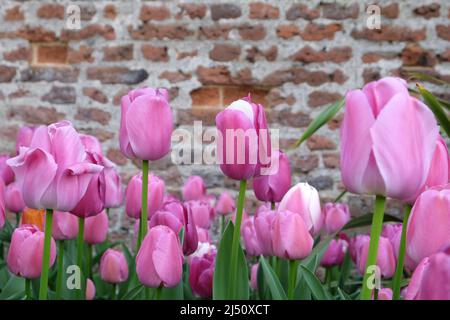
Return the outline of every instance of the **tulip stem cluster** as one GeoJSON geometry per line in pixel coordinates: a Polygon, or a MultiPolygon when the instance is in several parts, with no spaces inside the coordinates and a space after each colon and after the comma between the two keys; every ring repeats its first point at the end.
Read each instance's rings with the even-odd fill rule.
{"type": "Polygon", "coordinates": [[[63,272],[63,264],[64,246],[64,242],[63,240],[59,240],[58,242],[57,240],[57,273],[56,286],[55,299],[58,300],[60,299],[61,295],[63,272]]]}
{"type": "Polygon", "coordinates": [[[84,293],[85,295],[84,286],[85,284],[83,268],[83,257],[84,241],[83,243],[84,237],[84,231],[85,219],[80,217],[78,219],[79,227],[77,239],[77,264],[80,269],[80,289],[78,292],[78,299],[80,300],[84,300],[84,293]]]}
{"type": "Polygon", "coordinates": [[[289,260],[289,274],[288,293],[288,299],[293,301],[295,288],[296,287],[297,277],[297,271],[300,260],[289,260]]]}
{"type": "Polygon", "coordinates": [[[137,248],[139,250],[143,239],[146,235],[148,226],[147,222],[148,218],[148,184],[149,164],[149,160],[143,160],[142,163],[142,204],[141,211],[140,228],[138,237],[137,248]]]}
{"type": "Polygon", "coordinates": [[[362,285],[361,300],[370,300],[371,298],[372,290],[369,284],[369,278],[372,274],[369,269],[370,266],[375,266],[377,262],[378,245],[381,234],[384,214],[386,199],[384,196],[377,195],[375,200],[375,204],[370,236],[370,241],[368,255],[366,262],[365,271],[362,285]]]}
{"type": "Polygon", "coordinates": [[[406,232],[409,218],[411,211],[411,205],[405,203],[403,210],[404,216],[402,226],[402,230],[400,243],[398,255],[398,259],[395,273],[392,284],[393,292],[393,300],[398,300],[400,297],[401,282],[403,273],[404,262],[406,249],[406,232]]]}
{"type": "Polygon", "coordinates": [[[244,205],[246,188],[247,182],[246,180],[240,180],[240,189],[238,198],[236,215],[235,220],[235,225],[232,242],[231,261],[230,285],[229,288],[231,294],[228,296],[233,297],[235,296],[236,283],[235,285],[236,280],[238,256],[238,252],[240,239],[240,230],[242,219],[243,209],[244,205]]]}
{"type": "Polygon", "coordinates": [[[44,248],[42,260],[42,269],[40,281],[39,300],[47,300],[48,284],[48,278],[50,262],[50,254],[51,238],[52,232],[53,210],[51,209],[46,209],[45,227],[44,248]]]}

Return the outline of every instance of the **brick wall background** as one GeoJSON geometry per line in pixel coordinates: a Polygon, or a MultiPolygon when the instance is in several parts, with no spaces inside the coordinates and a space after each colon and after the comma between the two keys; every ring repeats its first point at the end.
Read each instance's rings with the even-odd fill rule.
{"type": "MultiPolygon", "coordinates": [[[[214,115],[230,102],[251,92],[254,99],[265,105],[271,128],[280,128],[282,148],[287,149],[293,168],[294,182],[307,181],[319,189],[323,199],[330,199],[340,193],[338,134],[340,117],[330,123],[298,149],[288,150],[314,116],[321,112],[325,105],[344,95],[346,90],[361,86],[366,82],[389,74],[402,75],[416,71],[425,72],[445,80],[450,81],[450,3],[445,1],[214,1],[127,1],[16,1],[0,0],[0,152],[12,153],[17,129],[24,123],[36,124],[68,119],[82,132],[95,135],[103,142],[104,153],[119,165],[125,182],[138,171],[138,165],[122,156],[118,147],[118,132],[120,116],[119,98],[132,88],[146,85],[169,87],[176,125],[190,129],[195,119],[203,120],[203,127],[214,126],[214,115]],[[81,6],[81,30],[66,29],[66,8],[70,3],[81,6]],[[381,8],[381,30],[366,29],[367,14],[366,9],[369,4],[378,4],[381,8]]],[[[224,178],[217,166],[174,166],[169,157],[151,164],[151,168],[166,181],[169,191],[177,192],[187,176],[198,173],[203,176],[211,192],[218,193],[224,188],[238,189],[236,182],[224,178]]],[[[130,222],[120,209],[116,209],[112,229],[120,233],[126,231],[130,222]]],[[[372,204],[369,200],[347,196],[352,212],[356,215],[372,204]]],[[[450,93],[438,85],[427,83],[428,88],[450,100],[450,93]]]]}

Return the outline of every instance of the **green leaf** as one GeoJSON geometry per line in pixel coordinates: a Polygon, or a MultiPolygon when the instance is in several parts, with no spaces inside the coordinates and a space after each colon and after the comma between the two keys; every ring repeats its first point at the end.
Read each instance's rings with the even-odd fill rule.
{"type": "Polygon", "coordinates": [[[330,300],[330,298],[329,294],[326,289],[321,283],[319,279],[309,270],[304,265],[300,265],[300,268],[303,276],[309,288],[310,289],[313,296],[316,300],[330,300]]]}
{"type": "Polygon", "coordinates": [[[184,300],[184,296],[183,281],[181,280],[179,284],[176,286],[172,288],[162,288],[161,297],[162,300],[184,300]]]}
{"type": "MultiPolygon", "coordinates": [[[[373,213],[367,213],[369,214],[362,215],[358,217],[354,218],[345,225],[340,231],[345,230],[362,227],[371,225],[372,223],[373,213]]],[[[401,222],[403,221],[399,218],[388,214],[384,214],[383,222],[401,222]]]]}
{"type": "Polygon", "coordinates": [[[213,300],[220,300],[233,299],[244,300],[248,300],[249,296],[249,279],[247,262],[241,246],[239,246],[238,259],[238,268],[236,278],[236,282],[237,286],[236,291],[236,296],[231,297],[229,293],[229,288],[231,284],[229,283],[230,271],[231,267],[230,262],[232,242],[234,227],[233,223],[230,220],[222,236],[216,257],[213,286],[213,300]]]}
{"type": "Polygon", "coordinates": [[[329,106],[314,119],[309,125],[298,141],[295,143],[294,148],[298,147],[306,140],[311,136],[319,129],[334,117],[343,107],[345,103],[343,98],[338,101],[334,103],[329,106]]]}
{"type": "Polygon", "coordinates": [[[6,300],[17,299],[25,295],[25,279],[20,277],[17,277],[13,275],[12,274],[10,278],[8,281],[3,288],[3,289],[0,294],[0,300],[6,300]]]}
{"type": "Polygon", "coordinates": [[[444,80],[438,78],[430,74],[429,74],[422,72],[418,72],[410,71],[406,73],[412,78],[416,80],[420,80],[425,81],[439,85],[444,86],[450,86],[450,83],[444,80]]]}
{"type": "Polygon", "coordinates": [[[264,273],[261,266],[259,264],[257,272],[257,284],[258,296],[260,300],[271,300],[271,296],[270,293],[269,288],[268,288],[264,278],[264,273]]]}
{"type": "Polygon", "coordinates": [[[341,299],[342,300],[352,300],[352,298],[339,287],[337,287],[337,291],[339,296],[341,299]]]}
{"type": "Polygon", "coordinates": [[[352,262],[349,250],[347,250],[347,251],[342,264],[341,267],[341,269],[339,281],[339,286],[343,288],[344,288],[346,282],[350,274],[352,265],[352,262]]]}
{"type": "Polygon", "coordinates": [[[135,300],[141,293],[144,289],[144,286],[140,284],[139,285],[135,287],[131,290],[126,293],[121,299],[122,300],[135,300]]]}
{"type": "Polygon", "coordinates": [[[439,123],[446,133],[449,138],[450,136],[450,120],[439,102],[433,94],[420,85],[418,83],[418,89],[423,98],[425,102],[434,114],[437,119],[439,123]]]}
{"type": "MultiPolygon", "coordinates": [[[[303,275],[301,270],[299,267],[297,274],[298,283],[294,292],[294,299],[299,300],[311,300],[311,291],[309,288],[304,276],[303,275]]],[[[317,253],[313,253],[311,259],[306,260],[306,259],[300,263],[313,272],[315,272],[319,262],[317,253]]]]}
{"type": "Polygon", "coordinates": [[[285,292],[280,282],[275,273],[269,264],[268,264],[263,256],[261,256],[260,259],[260,265],[262,269],[265,282],[268,286],[270,290],[273,299],[276,300],[287,300],[287,297],[285,292]]]}

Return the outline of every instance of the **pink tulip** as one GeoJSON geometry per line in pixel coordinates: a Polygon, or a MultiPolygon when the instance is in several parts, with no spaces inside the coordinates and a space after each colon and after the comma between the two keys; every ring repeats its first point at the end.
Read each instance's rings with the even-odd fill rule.
{"type": "Polygon", "coordinates": [[[321,265],[325,267],[329,267],[337,265],[341,265],[344,259],[348,246],[348,242],[342,239],[332,239],[329,244],[325,252],[322,257],[321,264],[321,265]]]}
{"type": "Polygon", "coordinates": [[[359,234],[354,237],[352,237],[349,241],[349,252],[352,259],[355,265],[359,265],[359,261],[361,249],[362,247],[365,243],[370,241],[370,237],[367,235],[363,234],[359,234]]]}
{"type": "Polygon", "coordinates": [[[293,260],[303,259],[311,253],[314,241],[310,234],[304,221],[299,214],[288,211],[279,211],[272,223],[272,237],[274,254],[278,257],[293,260]]]}
{"type": "Polygon", "coordinates": [[[163,225],[167,226],[173,230],[176,234],[179,234],[183,226],[183,221],[178,217],[174,214],[168,211],[164,211],[160,210],[153,214],[149,222],[149,228],[151,228],[158,225],[163,225]]]}
{"type": "MultiPolygon", "coordinates": [[[[377,257],[377,266],[380,268],[381,274],[384,278],[389,278],[393,276],[395,272],[396,264],[396,260],[393,247],[390,241],[386,238],[381,236],[379,240],[378,252],[377,257]]],[[[358,260],[358,267],[361,274],[364,274],[366,269],[366,263],[369,247],[370,241],[370,237],[367,237],[363,243],[360,248],[358,260]]]]}
{"type": "Polygon", "coordinates": [[[208,298],[212,296],[213,282],[213,278],[215,263],[216,252],[215,247],[211,246],[209,247],[211,248],[208,252],[204,253],[200,256],[194,255],[189,261],[189,283],[194,294],[199,296],[203,298],[208,298]]]}
{"type": "Polygon", "coordinates": [[[102,212],[94,216],[85,219],[84,236],[84,241],[89,244],[93,245],[94,244],[98,244],[104,242],[106,239],[109,226],[108,225],[108,217],[106,211],[102,211],[102,212]]]}
{"type": "Polygon", "coordinates": [[[20,148],[23,147],[30,147],[32,139],[37,128],[36,126],[29,126],[25,125],[20,128],[17,135],[16,140],[16,154],[20,154],[20,148]]]}
{"type": "Polygon", "coordinates": [[[408,223],[406,237],[406,251],[409,258],[417,265],[422,259],[435,253],[450,245],[450,184],[444,186],[434,187],[422,193],[417,199],[412,209],[408,223]]]}
{"type": "Polygon", "coordinates": [[[187,206],[191,209],[192,213],[196,226],[208,229],[210,228],[212,219],[214,216],[214,210],[213,208],[208,202],[204,201],[189,201],[184,204],[187,206]]]}
{"type": "Polygon", "coordinates": [[[19,155],[6,161],[15,172],[19,187],[22,191],[23,200],[28,207],[52,209],[60,211],[72,211],[85,194],[91,179],[102,171],[102,166],[86,162],[87,155],[78,134],[67,120],[47,126],[42,126],[37,128],[29,148],[23,147],[19,155]]]}
{"type": "Polygon", "coordinates": [[[241,233],[243,240],[245,250],[248,256],[259,256],[262,251],[259,243],[257,239],[255,230],[254,221],[254,216],[248,217],[243,218],[241,229],[241,233]]]}
{"type": "Polygon", "coordinates": [[[21,192],[18,186],[17,182],[13,182],[6,186],[5,191],[5,205],[7,210],[11,212],[18,213],[22,212],[25,208],[25,204],[23,200],[21,192]]]}
{"type": "MultiPolygon", "coordinates": [[[[253,185],[254,192],[256,197],[261,201],[273,202],[277,202],[281,201],[284,196],[291,186],[291,170],[289,160],[286,154],[281,151],[277,151],[272,154],[272,159],[277,158],[276,160],[278,163],[277,170],[267,175],[263,175],[254,178],[253,185]]],[[[274,160],[271,161],[274,163],[274,160]]]]}
{"type": "Polygon", "coordinates": [[[265,113],[262,105],[253,103],[248,96],[234,102],[216,116],[216,124],[219,135],[217,143],[217,153],[221,169],[224,174],[234,180],[244,180],[262,174],[261,169],[270,165],[271,148],[270,139],[265,113]]]}
{"type": "Polygon", "coordinates": [[[95,298],[96,290],[95,286],[92,280],[91,279],[87,279],[86,290],[86,300],[93,300],[95,298]]]}
{"type": "Polygon", "coordinates": [[[184,185],[182,190],[183,198],[185,201],[196,200],[201,200],[205,197],[206,193],[206,188],[203,179],[199,176],[190,176],[184,185]]]}
{"type": "Polygon", "coordinates": [[[319,233],[323,222],[323,218],[320,205],[319,195],[316,189],[307,183],[299,183],[292,187],[284,196],[279,205],[278,210],[283,211],[287,210],[298,214],[302,217],[308,230],[313,234],[319,233]]]}
{"type": "Polygon", "coordinates": [[[218,214],[222,215],[226,215],[231,213],[234,212],[235,208],[235,201],[233,197],[227,192],[222,192],[215,206],[215,210],[218,214]]]}
{"type": "Polygon", "coordinates": [[[394,249],[395,258],[397,259],[398,252],[399,250],[401,237],[402,225],[401,223],[397,223],[395,224],[385,224],[383,227],[381,235],[386,238],[388,238],[392,245],[394,249]]]}
{"type": "Polygon", "coordinates": [[[402,200],[407,200],[416,194],[423,186],[426,180],[435,148],[438,131],[435,117],[426,105],[409,95],[405,81],[399,78],[386,77],[378,81],[372,82],[364,86],[362,90],[353,90],[347,93],[344,118],[341,128],[341,156],[340,163],[343,182],[347,190],[354,193],[383,195],[402,200]]]}
{"type": "Polygon", "coordinates": [[[250,286],[253,290],[257,290],[258,288],[257,274],[258,274],[259,263],[257,263],[253,265],[252,264],[251,271],[250,286]]]}
{"type": "Polygon", "coordinates": [[[393,294],[392,289],[388,288],[380,288],[378,292],[378,300],[392,300],[392,298],[393,294]]]}
{"type": "Polygon", "coordinates": [[[105,208],[116,208],[121,206],[123,201],[124,195],[121,178],[116,168],[116,165],[104,156],[96,154],[96,162],[104,167],[103,173],[105,182],[105,208]]]}
{"type": "Polygon", "coordinates": [[[183,255],[177,235],[169,228],[165,226],[157,226],[150,229],[143,241],[136,258],[136,271],[139,281],[147,287],[158,287],[162,285],[165,287],[174,287],[180,282],[183,270],[183,255]]]}
{"type": "Polygon", "coordinates": [[[195,252],[197,249],[199,241],[199,236],[191,208],[185,205],[183,206],[184,226],[184,239],[182,248],[184,255],[188,256],[195,252]]]}
{"type": "Polygon", "coordinates": [[[122,97],[121,104],[121,119],[119,137],[120,147],[123,154],[129,158],[138,158],[144,160],[157,160],[163,157],[170,151],[171,143],[171,136],[173,129],[173,124],[172,113],[168,101],[168,91],[164,89],[143,88],[130,91],[127,95],[122,97]]]}
{"type": "MultiPolygon", "coordinates": [[[[16,275],[29,279],[34,279],[40,276],[42,269],[42,259],[44,244],[44,233],[32,225],[24,225],[15,229],[12,235],[10,247],[8,252],[7,263],[9,270],[16,275]]],[[[50,255],[50,267],[54,264],[56,255],[56,246],[55,241],[51,238],[50,255]]]]}
{"type": "Polygon", "coordinates": [[[106,282],[116,284],[124,282],[128,279],[128,265],[125,257],[123,253],[117,250],[109,248],[105,251],[101,257],[99,271],[101,279],[106,282]]]}
{"type": "Polygon", "coordinates": [[[91,135],[82,134],[78,135],[80,136],[81,141],[87,152],[94,153],[101,155],[103,155],[101,144],[97,138],[91,135]]]}
{"type": "Polygon", "coordinates": [[[337,203],[326,203],[323,210],[324,220],[325,229],[328,234],[331,234],[340,230],[346,223],[350,221],[351,218],[348,206],[349,205],[337,203]]]}
{"type": "Polygon", "coordinates": [[[254,217],[254,227],[256,236],[259,246],[262,255],[269,256],[273,256],[272,233],[272,224],[277,214],[275,211],[260,211],[254,217]]]}
{"type": "Polygon", "coordinates": [[[198,242],[203,242],[210,243],[211,241],[211,237],[208,229],[200,228],[202,227],[197,227],[198,242]]]}
{"type": "Polygon", "coordinates": [[[161,210],[163,211],[167,211],[171,213],[177,217],[178,219],[184,223],[184,208],[182,203],[178,200],[174,199],[175,200],[164,200],[161,210]]]}
{"type": "MultiPolygon", "coordinates": [[[[266,211],[271,211],[272,209],[272,204],[267,202],[266,202],[257,207],[257,209],[255,210],[255,214],[256,216],[259,212],[266,211]]],[[[275,205],[275,209],[273,210],[277,211],[278,209],[278,204],[280,203],[276,203],[275,205]]]]}
{"type": "Polygon", "coordinates": [[[5,198],[5,188],[3,180],[0,177],[0,228],[2,228],[3,227],[6,220],[5,198]]]}
{"type": "MultiPolygon", "coordinates": [[[[142,172],[132,177],[129,183],[126,192],[126,212],[128,216],[135,219],[139,219],[141,215],[142,181],[142,172]]],[[[164,193],[165,191],[165,186],[164,181],[152,173],[150,173],[148,180],[148,214],[149,220],[153,214],[160,209],[163,204],[164,193]]]]}
{"type": "Polygon", "coordinates": [[[52,235],[55,240],[69,240],[77,238],[78,228],[78,219],[75,215],[65,212],[55,211],[53,215],[52,235]]]}
{"type": "Polygon", "coordinates": [[[0,155],[0,179],[2,179],[5,185],[7,185],[14,181],[14,172],[6,162],[8,161],[9,157],[10,156],[4,155],[0,155]]]}
{"type": "Polygon", "coordinates": [[[422,260],[414,272],[406,292],[406,300],[450,300],[450,251],[448,248],[441,252],[436,253],[422,260]]]}

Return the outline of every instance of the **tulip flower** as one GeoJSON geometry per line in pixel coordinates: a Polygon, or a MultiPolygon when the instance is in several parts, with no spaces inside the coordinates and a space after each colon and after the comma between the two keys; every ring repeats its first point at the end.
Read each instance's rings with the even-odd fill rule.
{"type": "Polygon", "coordinates": [[[25,204],[22,197],[21,191],[18,186],[17,182],[13,182],[6,186],[5,191],[5,205],[7,210],[11,212],[13,212],[19,214],[25,209],[25,204]]]}
{"type": "Polygon", "coordinates": [[[227,192],[222,192],[215,206],[215,212],[216,212],[221,215],[226,215],[232,213],[236,209],[235,206],[235,201],[233,197],[227,192]]]}
{"type": "Polygon", "coordinates": [[[164,211],[160,210],[151,216],[149,223],[149,228],[151,228],[158,225],[163,225],[167,226],[173,230],[176,234],[179,234],[183,226],[183,221],[178,217],[174,214],[168,211],[164,211]]]}
{"type": "Polygon", "coordinates": [[[363,234],[359,234],[354,237],[352,237],[349,241],[349,250],[350,256],[355,265],[359,265],[360,252],[362,247],[365,243],[370,241],[370,237],[367,235],[363,234]]]}
{"type": "Polygon", "coordinates": [[[109,226],[108,217],[105,210],[99,214],[85,219],[84,236],[84,240],[86,243],[91,245],[103,243],[106,239],[109,226]]]}
{"type": "Polygon", "coordinates": [[[245,250],[248,256],[259,256],[261,253],[261,249],[258,241],[256,235],[254,223],[254,218],[255,217],[251,216],[244,219],[242,224],[241,231],[245,250]]]}
{"type": "Polygon", "coordinates": [[[211,221],[214,216],[214,210],[213,208],[208,202],[204,201],[189,201],[184,204],[189,207],[191,210],[196,226],[201,227],[207,229],[209,229],[211,225],[211,221]]]}
{"type": "Polygon", "coordinates": [[[97,155],[103,155],[101,144],[97,138],[91,135],[81,134],[79,134],[81,141],[87,152],[99,154],[97,155]]]}
{"type": "Polygon", "coordinates": [[[398,249],[399,250],[401,232],[402,230],[402,225],[401,223],[397,223],[395,224],[385,224],[383,227],[381,235],[386,238],[388,238],[392,245],[394,249],[394,253],[397,260],[398,249]]]}
{"type": "Polygon", "coordinates": [[[0,179],[0,228],[2,228],[3,227],[6,220],[5,198],[5,188],[4,183],[2,179],[0,179]]]}
{"type": "Polygon", "coordinates": [[[52,233],[53,238],[57,241],[61,240],[71,240],[76,238],[78,230],[78,220],[76,216],[67,212],[54,211],[52,233]]]}
{"type": "Polygon", "coordinates": [[[33,139],[34,133],[36,131],[37,127],[33,126],[27,126],[25,125],[20,128],[17,134],[16,141],[16,154],[20,154],[20,148],[23,147],[30,147],[32,139],[33,139]]]}
{"type": "Polygon", "coordinates": [[[268,256],[272,256],[274,252],[273,253],[272,234],[272,224],[277,214],[275,211],[259,211],[254,217],[254,226],[256,238],[258,242],[260,250],[262,255],[268,256]]]}
{"type": "Polygon", "coordinates": [[[287,210],[299,214],[302,218],[307,228],[312,234],[316,234],[320,232],[321,227],[323,223],[323,218],[320,205],[319,195],[316,189],[307,183],[299,183],[292,187],[284,196],[279,205],[278,210],[283,211],[287,210]]]}
{"type": "Polygon", "coordinates": [[[430,256],[423,259],[417,267],[412,276],[408,287],[406,291],[406,300],[450,300],[450,251],[448,247],[444,251],[433,254],[430,256]]]}
{"type": "Polygon", "coordinates": [[[139,280],[144,286],[157,288],[161,286],[168,287],[174,287],[180,282],[183,270],[182,266],[183,262],[183,255],[177,235],[169,227],[160,225],[150,229],[143,241],[136,258],[136,272],[139,280]]]}
{"type": "Polygon", "coordinates": [[[321,265],[325,267],[331,267],[337,265],[341,265],[343,261],[348,247],[348,242],[343,239],[332,239],[322,257],[321,261],[321,265]]]}
{"type": "Polygon", "coordinates": [[[392,289],[388,288],[382,288],[378,290],[378,296],[377,300],[392,300],[393,294],[392,289]]]}
{"type": "Polygon", "coordinates": [[[15,176],[13,171],[7,163],[9,156],[5,155],[0,155],[0,179],[2,179],[5,185],[7,185],[14,181],[14,178],[15,176]]]}
{"type": "Polygon", "coordinates": [[[251,271],[250,286],[253,290],[257,290],[258,288],[257,275],[258,273],[259,263],[257,263],[253,265],[252,264],[251,271]]]}
{"type": "Polygon", "coordinates": [[[190,176],[184,185],[182,190],[183,198],[185,201],[196,200],[203,200],[206,194],[206,188],[203,179],[199,176],[190,176]]]}
{"type": "Polygon", "coordinates": [[[178,219],[184,223],[184,209],[183,205],[179,200],[173,199],[166,199],[166,197],[164,197],[164,201],[161,210],[163,211],[167,211],[171,213],[177,217],[178,219]]]}
{"type": "MultiPolygon", "coordinates": [[[[133,176],[128,185],[126,192],[126,213],[130,218],[139,219],[141,215],[141,208],[142,186],[142,174],[140,173],[134,176],[133,176]]],[[[148,180],[148,217],[150,217],[163,206],[163,199],[165,190],[165,186],[164,181],[155,175],[151,173],[148,180]]]]}
{"type": "Polygon", "coordinates": [[[185,205],[183,206],[184,224],[184,236],[183,247],[182,247],[184,255],[189,256],[197,250],[199,239],[200,239],[192,212],[191,208],[185,205]]]}
{"type": "Polygon", "coordinates": [[[100,265],[99,270],[101,279],[106,282],[114,284],[122,283],[128,279],[128,265],[125,257],[123,253],[117,250],[109,248],[105,251],[100,261],[100,265]]]}
{"type": "Polygon", "coordinates": [[[91,279],[87,279],[86,288],[86,292],[85,297],[86,295],[86,300],[92,300],[95,298],[96,290],[95,286],[92,280],[91,279]]]}
{"type": "Polygon", "coordinates": [[[326,203],[323,210],[324,222],[325,229],[328,234],[331,234],[340,230],[346,223],[350,221],[351,218],[348,206],[349,205],[337,203],[326,203]]]}
{"type": "Polygon", "coordinates": [[[210,243],[211,241],[211,237],[209,231],[209,230],[199,227],[195,228],[197,229],[198,240],[199,242],[203,242],[210,243]]]}
{"type": "Polygon", "coordinates": [[[216,248],[210,244],[207,252],[201,253],[201,256],[194,253],[189,261],[189,283],[191,287],[193,293],[198,296],[204,298],[208,298],[212,296],[213,282],[213,277],[215,265],[216,248]]]}
{"type": "MultiPolygon", "coordinates": [[[[380,269],[381,275],[385,278],[391,278],[394,274],[396,266],[396,261],[393,247],[391,243],[388,239],[384,237],[380,237],[379,242],[378,254],[376,264],[380,269]]],[[[366,239],[362,245],[361,245],[359,253],[358,264],[359,271],[363,274],[366,272],[366,262],[369,249],[370,239],[366,239]]]]}
{"type": "Polygon", "coordinates": [[[290,188],[291,186],[291,170],[289,160],[286,154],[281,151],[277,151],[272,154],[272,159],[277,158],[271,161],[272,162],[278,161],[278,166],[274,171],[267,175],[263,175],[254,178],[253,185],[254,192],[256,197],[261,201],[265,201],[273,203],[281,201],[283,197],[290,188]]]}

